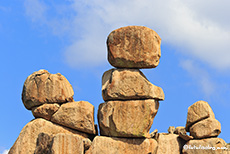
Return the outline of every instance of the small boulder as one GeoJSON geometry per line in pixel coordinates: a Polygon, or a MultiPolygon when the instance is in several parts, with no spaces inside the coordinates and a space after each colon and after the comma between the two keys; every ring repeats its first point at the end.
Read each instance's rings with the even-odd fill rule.
{"type": "Polygon", "coordinates": [[[175,127],[173,126],[169,126],[168,131],[169,134],[174,134],[175,130],[175,127]]]}
{"type": "Polygon", "coordinates": [[[32,108],[32,112],[35,118],[43,118],[47,120],[50,120],[52,115],[59,109],[60,105],[55,103],[56,104],[44,104],[38,107],[36,107],[32,108]]]}
{"type": "Polygon", "coordinates": [[[73,96],[74,94],[73,89],[71,85],[67,79],[62,75],[60,73],[54,74],[50,74],[48,71],[44,70],[40,70],[36,72],[35,72],[29,76],[27,78],[25,82],[24,83],[22,94],[22,100],[25,107],[29,110],[30,110],[34,107],[47,103],[64,103],[69,101],[73,101],[73,96]]]}
{"type": "Polygon", "coordinates": [[[61,106],[57,112],[51,117],[51,121],[58,124],[74,129],[79,131],[91,134],[96,134],[96,132],[94,124],[94,106],[88,102],[86,101],[79,101],[77,102],[69,102],[61,105],[61,106]]]}
{"type": "Polygon", "coordinates": [[[126,26],[128,27],[123,27],[115,30],[110,33],[107,39],[108,56],[108,60],[111,65],[118,68],[154,68],[158,66],[160,57],[161,57],[161,48],[160,50],[161,39],[157,33],[151,29],[143,26],[126,26]]]}

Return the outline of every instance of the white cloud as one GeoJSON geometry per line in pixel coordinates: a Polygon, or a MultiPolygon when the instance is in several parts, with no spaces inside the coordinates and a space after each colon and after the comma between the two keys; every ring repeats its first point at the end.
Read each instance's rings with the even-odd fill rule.
{"type": "Polygon", "coordinates": [[[208,72],[203,69],[197,65],[194,61],[190,60],[184,60],[182,61],[181,62],[181,67],[186,70],[189,74],[197,83],[196,85],[198,86],[200,90],[204,93],[206,97],[209,97],[216,92],[217,88],[216,84],[214,82],[211,78],[211,77],[208,72]]]}
{"type": "Polygon", "coordinates": [[[9,150],[4,150],[2,154],[8,154],[9,150]]]}
{"type": "MultiPolygon", "coordinates": [[[[229,10],[230,1],[224,0],[220,2],[215,0],[192,1],[192,0],[185,1],[179,0],[163,0],[159,1],[155,0],[129,0],[125,1],[121,0],[114,1],[100,0],[95,1],[83,0],[73,0],[68,2],[65,6],[68,10],[67,18],[65,18],[65,11],[60,13],[57,8],[56,4],[52,4],[52,7],[46,6],[44,1],[35,0],[36,2],[30,1],[31,5],[25,5],[27,9],[32,11],[27,11],[31,16],[32,20],[37,20],[37,22],[42,22],[52,28],[54,33],[63,32],[68,33],[72,41],[72,44],[66,48],[67,61],[74,66],[81,66],[84,61],[90,66],[97,65],[105,61],[106,51],[105,42],[108,35],[111,31],[122,26],[131,25],[144,25],[153,29],[159,34],[164,42],[174,47],[183,54],[191,55],[217,69],[226,69],[230,68],[230,54],[229,50],[230,34],[230,23],[229,19],[230,9],[229,10]],[[48,21],[48,11],[53,8],[58,15],[54,17],[50,16],[48,21]],[[70,18],[68,14],[72,14],[70,18]]],[[[28,3],[28,0],[24,3],[28,3]]]]}

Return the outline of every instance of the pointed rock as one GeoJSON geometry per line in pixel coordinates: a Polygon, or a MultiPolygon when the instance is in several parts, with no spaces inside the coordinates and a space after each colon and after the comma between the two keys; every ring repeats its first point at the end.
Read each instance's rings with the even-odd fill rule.
{"type": "Polygon", "coordinates": [[[161,39],[157,33],[151,29],[143,26],[126,26],[128,27],[123,27],[115,30],[110,33],[107,39],[108,55],[108,60],[112,66],[119,68],[154,68],[158,66],[160,57],[161,57],[161,48],[160,50],[161,39]]]}
{"type": "Polygon", "coordinates": [[[145,76],[140,70],[136,69],[112,69],[110,70],[105,72],[102,78],[102,94],[104,101],[115,100],[128,100],[147,99],[151,99],[164,100],[164,93],[162,89],[162,88],[156,86],[149,82],[145,76]]]}

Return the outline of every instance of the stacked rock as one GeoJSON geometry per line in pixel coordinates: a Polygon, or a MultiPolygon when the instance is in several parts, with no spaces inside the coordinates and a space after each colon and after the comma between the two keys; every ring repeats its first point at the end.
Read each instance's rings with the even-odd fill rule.
{"type": "Polygon", "coordinates": [[[102,81],[102,95],[105,103],[100,104],[98,111],[98,119],[100,130],[100,134],[103,136],[118,137],[129,137],[146,138],[150,137],[149,131],[153,122],[153,120],[158,110],[160,100],[164,100],[164,94],[162,89],[150,83],[143,73],[138,69],[147,68],[154,68],[158,66],[161,53],[160,46],[161,40],[157,33],[151,29],[143,26],[127,26],[115,30],[110,33],[107,40],[108,58],[109,63],[116,68],[107,71],[103,74],[102,81]]]}
{"type": "Polygon", "coordinates": [[[212,153],[214,154],[219,153],[217,154],[222,153],[224,149],[221,149],[226,146],[226,144],[224,140],[216,137],[221,133],[221,125],[219,121],[215,119],[215,116],[210,106],[207,102],[203,101],[199,101],[191,105],[188,109],[187,117],[186,128],[185,126],[186,131],[190,132],[190,134],[194,139],[187,142],[183,151],[183,154],[187,154],[202,153],[206,154],[212,153]],[[201,146],[205,148],[206,146],[205,150],[201,148],[201,146]],[[196,148],[188,148],[190,147],[198,147],[196,148]],[[212,149],[214,148],[220,148],[218,149],[212,149]]]}
{"type": "MultiPolygon", "coordinates": [[[[30,75],[26,80],[23,87],[22,98],[24,106],[29,110],[32,110],[33,115],[36,119],[30,122],[24,127],[15,143],[10,150],[9,153],[15,154],[24,153],[30,154],[47,153],[61,153],[66,154],[71,153],[75,153],[75,149],[80,147],[72,146],[73,145],[82,145],[82,146],[86,143],[91,142],[88,138],[94,137],[97,133],[94,123],[94,106],[88,102],[82,101],[74,102],[73,99],[74,92],[71,85],[65,77],[59,73],[55,74],[51,74],[45,70],[40,70],[30,75]],[[44,146],[45,145],[50,148],[42,148],[39,146],[44,146]],[[46,144],[42,145],[45,140],[46,144]]],[[[84,147],[81,147],[82,154],[85,151],[84,147]]]]}

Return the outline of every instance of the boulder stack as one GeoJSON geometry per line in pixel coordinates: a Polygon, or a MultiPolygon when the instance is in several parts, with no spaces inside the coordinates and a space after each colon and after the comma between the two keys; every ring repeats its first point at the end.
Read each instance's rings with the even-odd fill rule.
{"type": "Polygon", "coordinates": [[[68,81],[64,76],[59,73],[55,74],[51,74],[45,70],[40,70],[30,75],[26,80],[23,87],[22,96],[22,100],[24,105],[28,110],[32,110],[35,119],[28,123],[22,130],[18,138],[14,144],[10,149],[9,154],[40,154],[44,153],[51,154],[56,154],[60,153],[65,154],[75,153],[75,152],[83,154],[85,150],[90,147],[84,146],[87,141],[87,145],[92,143],[88,138],[92,138],[97,134],[97,130],[94,124],[94,106],[88,102],[82,101],[74,102],[73,97],[74,93],[72,87],[68,81]]]}
{"type": "Polygon", "coordinates": [[[203,101],[199,101],[191,105],[188,109],[186,127],[185,126],[186,129],[194,139],[190,140],[184,145],[183,154],[201,154],[199,153],[206,154],[228,154],[229,152],[230,151],[226,151],[226,144],[224,140],[220,138],[217,138],[218,136],[221,132],[221,125],[219,121],[215,119],[215,116],[210,106],[207,102],[203,101]]]}
{"type": "Polygon", "coordinates": [[[100,130],[100,134],[104,136],[117,137],[124,137],[149,138],[150,136],[149,131],[159,107],[159,101],[164,99],[164,92],[161,88],[150,83],[143,73],[138,69],[147,68],[154,68],[158,65],[161,54],[160,46],[161,40],[157,33],[151,29],[143,26],[127,26],[115,30],[110,33],[107,40],[108,56],[108,60],[112,66],[117,67],[104,72],[102,79],[102,95],[105,102],[100,105],[98,111],[98,119],[100,130]]]}
{"type": "Polygon", "coordinates": [[[217,137],[221,132],[221,125],[219,121],[215,119],[215,116],[210,106],[207,102],[203,101],[199,101],[195,103],[188,108],[187,119],[186,126],[186,130],[190,132],[190,135],[194,137],[195,139],[199,139],[211,137],[217,137]]]}

